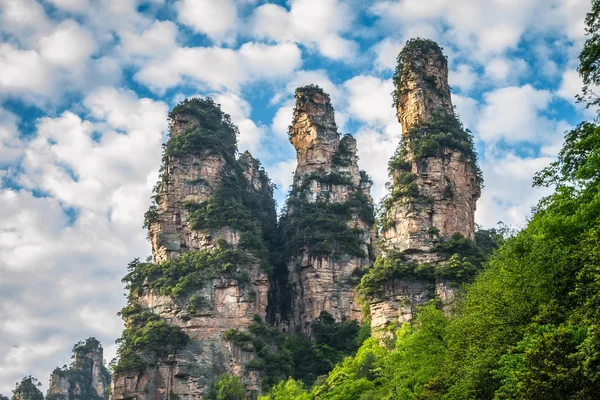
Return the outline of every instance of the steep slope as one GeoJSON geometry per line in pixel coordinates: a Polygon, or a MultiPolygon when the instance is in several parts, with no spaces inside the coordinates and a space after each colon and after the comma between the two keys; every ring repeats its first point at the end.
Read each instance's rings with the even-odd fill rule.
{"type": "Polygon", "coordinates": [[[366,302],[370,302],[370,318],[375,331],[393,322],[404,322],[412,317],[415,305],[423,304],[436,296],[447,302],[454,297],[453,283],[471,277],[477,263],[477,251],[472,241],[475,236],[474,214],[482,180],[470,132],[466,131],[454,113],[450,95],[447,61],[439,46],[431,40],[416,39],[409,41],[398,57],[398,66],[394,79],[395,87],[394,102],[403,131],[403,139],[389,165],[391,192],[383,201],[380,221],[381,233],[380,247],[382,251],[372,272],[364,278],[360,290],[366,302]]]}
{"type": "Polygon", "coordinates": [[[246,153],[235,159],[237,129],[215,103],[208,98],[186,100],[172,111],[170,137],[165,147],[160,179],[156,187],[155,203],[145,215],[155,263],[141,263],[137,259],[129,265],[129,273],[124,280],[130,292],[128,305],[121,311],[127,326],[119,342],[119,361],[115,371],[111,399],[201,399],[219,376],[227,372],[242,378],[249,390],[257,390],[257,374],[242,367],[253,358],[253,354],[237,348],[223,338],[224,333],[232,328],[245,332],[256,316],[266,318],[269,266],[265,236],[273,235],[276,227],[276,216],[271,185],[259,162],[246,153]]]}
{"type": "Polygon", "coordinates": [[[70,367],[56,368],[51,374],[49,388],[47,393],[46,400],[101,400],[108,399],[108,395],[111,378],[110,373],[104,365],[103,349],[99,341],[93,337],[78,343],[73,347],[73,362],[70,367]]]}
{"type": "Polygon", "coordinates": [[[290,321],[290,331],[310,334],[310,326],[323,312],[327,312],[337,321],[347,318],[361,320],[360,308],[355,301],[354,285],[372,262],[370,258],[373,223],[373,208],[370,193],[371,182],[367,175],[357,167],[356,141],[350,134],[340,138],[334,118],[334,111],[329,97],[320,87],[311,85],[296,89],[296,104],[293,121],[290,127],[289,138],[297,153],[297,164],[292,191],[289,195],[281,225],[285,243],[285,253],[292,293],[291,298],[292,317],[290,321]]]}

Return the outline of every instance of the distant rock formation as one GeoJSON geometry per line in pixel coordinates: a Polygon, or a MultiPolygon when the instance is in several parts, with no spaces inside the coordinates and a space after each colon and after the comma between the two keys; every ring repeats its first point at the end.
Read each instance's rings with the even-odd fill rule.
{"type": "Polygon", "coordinates": [[[41,385],[37,379],[31,376],[23,378],[21,382],[17,384],[13,391],[13,395],[12,400],[44,400],[44,397],[42,393],[39,388],[41,385]]]}
{"type": "Polygon", "coordinates": [[[356,141],[350,134],[340,138],[334,118],[334,112],[329,96],[320,87],[310,85],[296,90],[296,104],[293,121],[290,127],[289,138],[297,152],[297,166],[292,190],[287,201],[287,211],[281,223],[286,243],[289,273],[292,290],[292,311],[291,330],[310,335],[310,325],[325,310],[339,322],[344,318],[361,320],[360,308],[355,300],[354,287],[360,276],[371,264],[373,229],[373,209],[370,191],[372,183],[364,171],[359,171],[356,141]]]}
{"type": "Polygon", "coordinates": [[[73,349],[73,362],[70,367],[56,368],[51,375],[49,388],[47,393],[46,400],[107,400],[108,396],[111,379],[110,374],[104,364],[103,353],[103,349],[99,341],[92,337],[75,345],[73,349]]]}

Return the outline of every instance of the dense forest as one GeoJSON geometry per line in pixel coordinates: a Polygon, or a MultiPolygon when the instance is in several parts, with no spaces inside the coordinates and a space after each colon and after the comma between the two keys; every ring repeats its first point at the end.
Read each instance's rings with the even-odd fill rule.
{"type": "MultiPolygon", "coordinates": [[[[294,378],[278,383],[262,399],[503,399],[595,399],[600,382],[600,126],[595,121],[582,123],[566,134],[564,143],[557,160],[534,177],[534,185],[554,187],[554,193],[540,201],[535,208],[525,229],[500,239],[503,243],[489,258],[473,282],[467,285],[449,318],[434,301],[422,307],[413,322],[396,328],[393,339],[385,342],[371,338],[364,341],[354,356],[345,358],[326,376],[319,377],[312,387],[294,378]]],[[[585,84],[579,102],[589,107],[598,106],[600,99],[595,90],[600,81],[600,1],[595,0],[586,20],[588,38],[580,55],[579,72],[585,84]]]]}

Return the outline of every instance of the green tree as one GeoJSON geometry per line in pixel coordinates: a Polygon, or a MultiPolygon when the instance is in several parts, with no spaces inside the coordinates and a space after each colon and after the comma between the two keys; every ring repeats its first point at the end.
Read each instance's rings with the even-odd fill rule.
{"type": "Polygon", "coordinates": [[[246,391],[243,384],[239,378],[227,373],[220,376],[213,386],[208,396],[208,400],[244,400],[246,397],[246,391]]]}
{"type": "Polygon", "coordinates": [[[41,384],[37,379],[31,376],[28,376],[23,378],[21,382],[16,384],[16,386],[13,392],[13,399],[26,400],[44,400],[44,396],[40,390],[41,384]]]}

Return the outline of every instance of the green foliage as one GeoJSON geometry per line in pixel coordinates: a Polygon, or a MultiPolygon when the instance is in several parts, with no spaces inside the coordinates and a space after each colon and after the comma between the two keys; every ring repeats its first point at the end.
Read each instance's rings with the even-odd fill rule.
{"type": "Polygon", "coordinates": [[[578,70],[584,84],[583,89],[583,96],[579,96],[578,100],[586,103],[588,107],[600,104],[597,92],[594,92],[600,84],[600,0],[592,0],[592,8],[585,18],[587,38],[579,57],[580,64],[578,70]]]}
{"type": "Polygon", "coordinates": [[[293,379],[288,379],[290,380],[280,382],[276,385],[269,391],[268,395],[258,397],[258,400],[311,400],[312,396],[308,393],[307,394],[305,386],[302,382],[298,382],[293,379]]]}
{"type": "Polygon", "coordinates": [[[347,133],[340,142],[337,152],[333,155],[332,160],[332,164],[339,166],[347,166],[351,165],[352,161],[350,157],[352,156],[352,152],[348,148],[346,142],[344,138],[352,136],[347,133]]]}
{"type": "MultiPolygon", "coordinates": [[[[63,400],[67,398],[75,400],[108,400],[108,395],[98,395],[94,387],[93,378],[91,374],[93,363],[93,357],[102,346],[96,338],[91,337],[83,341],[81,341],[74,345],[72,359],[76,360],[68,368],[66,365],[61,368],[56,367],[52,374],[61,377],[69,382],[68,394],[48,394],[45,400],[63,400]]],[[[96,377],[109,384],[111,379],[110,373],[103,365],[98,371],[99,375],[96,377]]]]}
{"type": "MultiPolygon", "coordinates": [[[[443,65],[447,65],[447,60],[443,53],[443,49],[434,41],[428,39],[416,38],[409,39],[397,57],[397,64],[393,78],[395,89],[392,93],[393,101],[393,107],[397,108],[399,100],[402,94],[402,78],[405,65],[409,65],[414,69],[418,69],[419,65],[413,62],[424,58],[426,54],[435,54],[435,55],[443,65]]],[[[430,89],[436,90],[434,82],[430,82],[430,89]]],[[[425,74],[423,74],[425,82],[429,83],[425,74]]]]}
{"type": "Polygon", "coordinates": [[[187,336],[178,326],[170,324],[161,317],[134,304],[132,306],[131,301],[120,313],[126,321],[126,325],[121,337],[117,340],[118,350],[118,362],[113,361],[113,369],[115,373],[142,371],[146,366],[144,359],[164,357],[184,347],[188,340],[187,336]]]}
{"type": "Polygon", "coordinates": [[[41,384],[37,379],[31,376],[25,376],[21,382],[16,384],[13,393],[13,398],[17,398],[25,400],[44,400],[44,396],[40,390],[41,384]]]}
{"type": "Polygon", "coordinates": [[[314,84],[310,84],[300,87],[296,88],[295,93],[296,96],[303,100],[306,98],[312,98],[316,94],[323,96],[329,100],[330,96],[319,86],[314,84]]]}
{"type": "Polygon", "coordinates": [[[241,349],[255,354],[255,358],[246,365],[247,369],[261,371],[262,388],[267,390],[281,381],[290,377],[307,385],[312,385],[319,376],[326,375],[333,367],[347,356],[354,354],[370,333],[370,329],[368,325],[362,327],[355,321],[345,320],[337,323],[328,313],[324,312],[312,325],[313,339],[300,335],[282,333],[277,329],[266,324],[259,318],[249,328],[249,332],[241,332],[234,330],[227,331],[224,335],[224,339],[231,342],[241,349]]]}
{"type": "Polygon", "coordinates": [[[207,400],[246,400],[246,391],[244,386],[240,379],[227,373],[220,376],[211,389],[207,396],[207,400]]]}
{"type": "Polygon", "coordinates": [[[312,202],[308,201],[305,192],[292,192],[288,200],[280,222],[281,231],[285,240],[285,254],[291,256],[306,248],[313,257],[325,257],[329,256],[338,257],[344,255],[363,257],[367,256],[363,247],[365,230],[350,227],[348,223],[354,215],[358,215],[368,224],[374,224],[373,209],[366,195],[360,191],[356,191],[351,195],[349,200],[343,203],[335,203],[319,200],[312,202]]]}
{"type": "Polygon", "coordinates": [[[141,263],[138,258],[128,265],[128,274],[122,279],[131,294],[139,295],[143,292],[145,284],[157,289],[164,295],[179,296],[186,294],[193,288],[197,289],[201,287],[208,281],[224,275],[237,279],[242,279],[241,267],[246,266],[251,260],[244,252],[223,241],[219,241],[218,246],[211,250],[206,250],[183,253],[180,258],[166,260],[158,264],[154,263],[141,263]]]}
{"type": "Polygon", "coordinates": [[[1,394],[0,395],[0,400],[10,400],[8,397],[1,394]]]}
{"type": "Polygon", "coordinates": [[[544,325],[540,326],[533,324],[530,328],[533,332],[525,334],[523,338],[512,350],[500,357],[499,368],[492,372],[501,383],[500,387],[496,392],[496,398],[519,398],[537,400],[542,400],[580,399],[593,398],[595,391],[590,390],[593,386],[585,375],[581,366],[581,355],[577,352],[586,336],[585,328],[568,325],[555,326],[551,325],[544,325]]]}
{"type": "Polygon", "coordinates": [[[165,147],[164,157],[181,157],[193,153],[197,153],[205,151],[220,156],[233,163],[236,149],[238,130],[231,120],[229,115],[222,112],[219,105],[215,103],[212,99],[207,97],[203,99],[199,98],[186,99],[171,111],[168,118],[175,119],[181,115],[187,115],[195,118],[196,122],[191,127],[176,135],[170,137],[165,147]]]}

